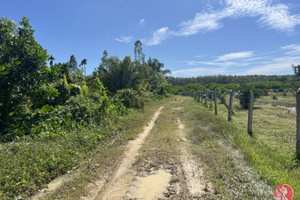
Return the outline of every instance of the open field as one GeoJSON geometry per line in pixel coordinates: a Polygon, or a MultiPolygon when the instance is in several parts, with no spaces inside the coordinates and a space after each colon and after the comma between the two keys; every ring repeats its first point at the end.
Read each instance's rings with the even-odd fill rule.
{"type": "MultiPolygon", "coordinates": [[[[296,142],[296,114],[294,110],[287,109],[295,106],[295,96],[292,94],[287,94],[287,96],[283,96],[279,93],[268,96],[264,96],[256,100],[254,104],[253,131],[253,137],[250,137],[247,133],[247,123],[248,111],[241,108],[237,99],[234,100],[233,109],[236,115],[233,115],[231,124],[239,131],[233,131],[226,134],[242,151],[249,162],[254,165],[260,175],[275,188],[278,184],[285,183],[289,184],[295,189],[295,199],[298,199],[300,195],[300,175],[299,164],[296,160],[295,154],[296,142]],[[277,96],[274,100],[273,95],[277,96]],[[289,108],[279,107],[282,106],[288,107],[289,108]]],[[[225,120],[227,119],[227,110],[224,105],[219,105],[219,117],[225,120]]]]}

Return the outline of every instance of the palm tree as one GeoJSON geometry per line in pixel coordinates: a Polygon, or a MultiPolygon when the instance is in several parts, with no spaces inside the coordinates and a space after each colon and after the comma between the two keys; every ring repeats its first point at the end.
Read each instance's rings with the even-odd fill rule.
{"type": "Polygon", "coordinates": [[[86,75],[86,67],[85,67],[87,63],[87,59],[83,59],[80,64],[80,66],[84,66],[84,67],[85,77],[86,75]]]}
{"type": "Polygon", "coordinates": [[[51,54],[50,57],[49,56],[48,61],[50,61],[50,66],[54,65],[53,64],[53,62],[55,59],[51,54]]]}

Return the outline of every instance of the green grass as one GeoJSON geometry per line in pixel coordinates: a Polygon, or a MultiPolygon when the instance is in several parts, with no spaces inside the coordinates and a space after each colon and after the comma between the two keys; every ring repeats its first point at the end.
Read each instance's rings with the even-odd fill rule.
{"type": "MultiPolygon", "coordinates": [[[[296,131],[295,122],[295,111],[291,111],[287,109],[276,107],[280,105],[291,107],[295,105],[295,97],[291,95],[285,97],[281,95],[277,95],[278,99],[273,99],[272,96],[265,96],[259,99],[255,102],[253,132],[253,137],[250,137],[247,133],[247,123],[248,111],[241,109],[236,98],[234,102],[233,109],[236,114],[232,118],[233,121],[225,124],[218,124],[212,125],[225,129],[224,135],[230,139],[233,143],[241,149],[247,159],[255,168],[264,180],[271,184],[273,191],[278,184],[285,183],[289,184],[294,188],[295,194],[295,199],[300,199],[300,173],[299,164],[295,158],[295,148],[296,140],[295,135],[296,131]],[[235,127],[231,130],[227,130],[227,127],[235,127]]],[[[222,105],[218,105],[219,116],[215,117],[226,121],[227,117],[227,109],[222,105]]]]}
{"type": "Polygon", "coordinates": [[[208,199],[272,199],[272,189],[262,180],[257,172],[253,169],[248,161],[247,161],[231,136],[238,134],[240,130],[232,124],[226,121],[227,118],[216,116],[204,106],[197,102],[191,99],[186,99],[182,113],[183,119],[190,137],[194,144],[192,148],[195,155],[199,156],[204,165],[205,175],[212,183],[214,192],[208,199]]]}
{"type": "MultiPolygon", "coordinates": [[[[51,139],[35,139],[29,138],[21,140],[17,142],[6,143],[0,144],[1,157],[0,158],[0,200],[13,199],[18,196],[26,198],[31,196],[55,178],[70,171],[76,171],[77,177],[69,186],[84,189],[83,183],[87,183],[96,175],[92,173],[97,170],[91,165],[101,166],[93,161],[90,162],[90,158],[94,158],[104,165],[112,165],[114,161],[121,155],[128,140],[134,139],[136,135],[141,131],[146,122],[150,120],[153,114],[160,105],[166,102],[166,99],[158,102],[148,102],[143,111],[132,111],[129,115],[124,117],[118,121],[111,123],[107,123],[88,131],[74,132],[64,136],[57,136],[51,139]],[[113,140],[113,145],[118,148],[111,149],[107,148],[113,140]]],[[[74,192],[70,191],[65,193],[58,193],[59,197],[68,199],[74,192]]],[[[75,199],[78,195],[69,199],[75,199]]],[[[71,188],[65,187],[66,191],[71,188]]]]}

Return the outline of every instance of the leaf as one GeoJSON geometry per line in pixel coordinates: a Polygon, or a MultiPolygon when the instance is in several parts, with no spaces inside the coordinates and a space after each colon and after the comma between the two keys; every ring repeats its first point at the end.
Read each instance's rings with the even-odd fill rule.
{"type": "Polygon", "coordinates": [[[0,66],[0,75],[4,75],[8,73],[9,72],[3,71],[5,70],[5,66],[0,66]]]}
{"type": "Polygon", "coordinates": [[[50,106],[47,104],[43,106],[40,111],[42,113],[51,111],[51,106],[50,106]]]}

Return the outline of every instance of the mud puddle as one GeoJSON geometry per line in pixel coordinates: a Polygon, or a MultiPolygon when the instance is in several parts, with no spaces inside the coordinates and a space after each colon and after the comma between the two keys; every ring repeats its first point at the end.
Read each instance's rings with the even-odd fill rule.
{"type": "Polygon", "coordinates": [[[164,170],[160,169],[159,171],[153,173],[152,175],[144,177],[138,177],[136,181],[135,182],[134,186],[132,186],[128,194],[128,198],[131,199],[135,199],[152,200],[162,198],[164,197],[164,194],[167,190],[172,174],[164,170]]]}

